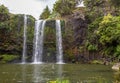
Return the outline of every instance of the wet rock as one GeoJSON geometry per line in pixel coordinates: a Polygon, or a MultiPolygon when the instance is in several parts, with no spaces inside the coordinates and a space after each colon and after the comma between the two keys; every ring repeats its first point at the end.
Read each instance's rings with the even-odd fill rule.
{"type": "Polygon", "coordinates": [[[120,63],[117,63],[113,65],[112,68],[113,70],[118,71],[120,70],[120,63]]]}

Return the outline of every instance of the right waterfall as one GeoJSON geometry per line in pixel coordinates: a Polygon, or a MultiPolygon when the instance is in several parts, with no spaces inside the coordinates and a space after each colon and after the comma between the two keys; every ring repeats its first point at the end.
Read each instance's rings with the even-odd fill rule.
{"type": "Polygon", "coordinates": [[[62,39],[61,28],[61,24],[60,20],[56,20],[56,41],[57,55],[57,63],[59,64],[63,64],[64,63],[63,60],[63,52],[62,43],[62,39]]]}

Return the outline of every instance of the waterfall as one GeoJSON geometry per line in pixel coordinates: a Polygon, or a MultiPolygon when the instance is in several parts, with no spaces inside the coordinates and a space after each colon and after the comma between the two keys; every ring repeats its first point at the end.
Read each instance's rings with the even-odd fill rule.
{"type": "Polygon", "coordinates": [[[39,20],[35,22],[35,26],[34,39],[34,50],[33,54],[34,52],[33,56],[34,54],[33,59],[33,63],[37,63],[35,64],[40,63],[42,63],[42,59],[43,49],[43,45],[44,33],[44,29],[46,21],[40,20],[39,20]]]}
{"type": "Polygon", "coordinates": [[[56,39],[57,53],[57,62],[58,64],[62,64],[63,62],[63,54],[62,43],[62,39],[61,28],[61,24],[60,20],[56,20],[56,39]]]}
{"type": "Polygon", "coordinates": [[[22,63],[25,63],[26,62],[26,58],[27,52],[26,53],[27,45],[26,46],[27,38],[27,17],[28,16],[24,15],[24,28],[23,41],[23,50],[22,59],[22,63]]]}

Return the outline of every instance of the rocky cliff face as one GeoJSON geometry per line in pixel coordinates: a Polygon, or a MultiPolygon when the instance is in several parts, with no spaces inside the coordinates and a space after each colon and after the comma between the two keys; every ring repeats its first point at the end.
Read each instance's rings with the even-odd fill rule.
{"type": "Polygon", "coordinates": [[[65,31],[67,34],[68,35],[69,33],[69,36],[63,39],[66,40],[66,39],[68,40],[66,44],[66,42],[64,42],[65,46],[64,44],[64,50],[67,55],[67,50],[69,53],[69,59],[70,61],[72,56],[72,60],[74,59],[78,61],[80,61],[82,57],[84,59],[86,58],[82,56],[86,55],[86,51],[85,48],[84,48],[87,35],[87,23],[84,17],[84,16],[83,12],[79,11],[77,11],[75,12],[71,15],[64,17],[65,19],[65,31]],[[71,30],[71,33],[68,32],[71,30]],[[68,44],[70,45],[65,45],[68,44]],[[70,38],[72,39],[69,39],[70,38]]]}
{"type": "Polygon", "coordinates": [[[83,46],[84,42],[85,38],[86,40],[87,28],[87,23],[84,15],[84,11],[78,10],[76,12],[75,10],[73,14],[68,16],[67,18],[66,16],[66,22],[67,20],[66,25],[67,23],[66,27],[67,25],[69,29],[69,25],[71,25],[74,31],[75,44],[77,45],[81,45],[82,44],[83,46]]]}
{"type": "Polygon", "coordinates": [[[85,38],[86,40],[87,29],[87,25],[85,20],[81,18],[74,18],[70,21],[72,21],[73,28],[74,30],[75,44],[78,45],[83,45],[84,43],[85,38]]]}

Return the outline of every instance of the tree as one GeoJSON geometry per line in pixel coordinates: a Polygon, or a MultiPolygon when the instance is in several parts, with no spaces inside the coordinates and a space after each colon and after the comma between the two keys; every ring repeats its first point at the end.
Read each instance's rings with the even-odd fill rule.
{"type": "Polygon", "coordinates": [[[120,42],[119,44],[120,38],[120,16],[116,16],[116,17],[109,14],[106,16],[104,16],[104,17],[100,24],[99,23],[99,27],[97,33],[98,34],[100,38],[99,37],[99,41],[104,47],[104,51],[105,55],[113,55],[119,58],[120,60],[120,42]]]}
{"type": "Polygon", "coordinates": [[[110,3],[113,7],[114,8],[113,13],[114,16],[119,16],[120,14],[120,0],[110,0],[110,3]]]}
{"type": "Polygon", "coordinates": [[[92,49],[92,47],[96,46],[98,47],[97,52],[101,55],[111,55],[110,58],[111,56],[113,57],[111,58],[116,57],[120,59],[120,42],[119,44],[120,38],[120,24],[119,26],[120,22],[120,16],[119,18],[120,13],[119,6],[120,8],[119,3],[120,1],[118,0],[84,0],[84,4],[86,8],[86,12],[85,15],[88,25],[88,32],[86,45],[88,49],[88,50],[92,49]]]}
{"type": "Polygon", "coordinates": [[[9,10],[7,9],[8,8],[3,5],[1,5],[0,8],[0,22],[4,21],[9,20],[10,16],[9,14],[9,10]]]}
{"type": "Polygon", "coordinates": [[[88,20],[89,18],[92,23],[97,17],[101,17],[105,15],[106,11],[105,13],[105,0],[84,0],[84,4],[86,8],[86,15],[88,20]]]}
{"type": "Polygon", "coordinates": [[[109,14],[106,16],[104,16],[103,20],[101,22],[99,27],[98,32],[100,36],[100,42],[103,44],[109,44],[107,43],[112,44],[113,41],[116,41],[116,43],[119,43],[118,38],[119,40],[120,34],[120,17],[113,17],[113,16],[109,14]]]}
{"type": "Polygon", "coordinates": [[[120,5],[120,0],[84,0],[84,4],[86,8],[86,15],[88,15],[92,21],[98,17],[104,16],[110,13],[111,14],[115,16],[118,16],[120,13],[120,9],[119,11],[120,5]]]}
{"type": "Polygon", "coordinates": [[[76,1],[74,0],[58,0],[54,5],[53,11],[55,11],[61,15],[62,16],[71,14],[75,7],[76,3],[76,1]]]}
{"type": "Polygon", "coordinates": [[[0,8],[0,29],[4,28],[8,28],[10,18],[10,14],[8,9],[3,5],[1,5],[0,8]]]}
{"type": "Polygon", "coordinates": [[[120,0],[110,0],[111,4],[115,6],[116,7],[120,7],[120,0]]]}
{"type": "Polygon", "coordinates": [[[51,13],[48,6],[45,7],[47,8],[45,8],[40,16],[40,19],[45,19],[50,18],[48,17],[52,14],[51,13]]]}

